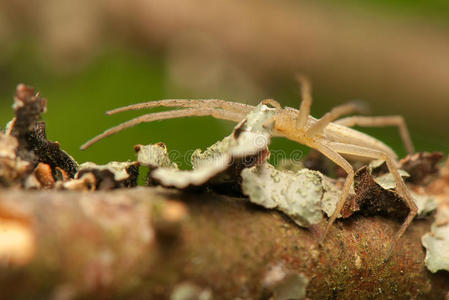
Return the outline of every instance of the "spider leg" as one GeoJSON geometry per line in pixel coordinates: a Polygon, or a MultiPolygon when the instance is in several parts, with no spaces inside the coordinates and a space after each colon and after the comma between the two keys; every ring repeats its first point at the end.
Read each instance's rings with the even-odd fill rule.
{"type": "Polygon", "coordinates": [[[414,147],[412,142],[410,136],[407,126],[402,116],[388,116],[374,117],[356,116],[352,116],[338,120],[334,123],[345,126],[350,127],[357,125],[360,126],[373,127],[396,126],[398,127],[400,135],[402,139],[406,149],[409,154],[414,154],[414,147]]]}
{"type": "Polygon", "coordinates": [[[312,103],[311,88],[311,84],[310,82],[305,76],[301,75],[297,75],[297,79],[300,84],[301,88],[301,94],[302,102],[301,102],[299,110],[296,124],[296,128],[304,128],[307,123],[308,118],[310,114],[310,110],[312,103]]]}
{"type": "MultiPolygon", "coordinates": [[[[418,209],[405,183],[399,173],[394,159],[388,154],[378,150],[349,144],[337,143],[333,142],[328,144],[328,147],[339,153],[350,154],[375,159],[381,159],[386,161],[389,171],[393,175],[396,182],[396,187],[398,192],[405,201],[410,210],[409,214],[398,231],[395,235],[386,254],[385,260],[388,258],[400,237],[401,237],[416,215],[418,209]]],[[[345,199],[342,197],[339,204],[337,209],[334,215],[339,213],[344,203],[345,199]]],[[[335,218],[330,219],[334,220],[335,218]]]]}
{"type": "Polygon", "coordinates": [[[338,216],[340,212],[344,205],[349,193],[351,187],[354,181],[354,172],[353,168],[349,162],[339,154],[335,150],[328,146],[323,144],[318,144],[312,147],[319,151],[335,163],[340,166],[346,171],[347,175],[344,185],[342,194],[340,198],[334,213],[329,220],[326,227],[324,232],[320,239],[320,245],[328,233],[332,225],[338,216]]]}
{"type": "Polygon", "coordinates": [[[236,112],[244,112],[248,113],[254,109],[254,106],[249,105],[240,103],[227,101],[216,99],[191,99],[193,100],[185,99],[167,99],[165,100],[158,100],[135,104],[114,109],[106,112],[107,115],[111,115],[117,113],[126,111],[137,110],[148,108],[152,108],[161,106],[170,107],[193,108],[201,107],[212,108],[220,108],[224,110],[236,112]]]}
{"type": "Polygon", "coordinates": [[[279,110],[283,109],[282,108],[279,102],[273,99],[265,99],[261,101],[261,103],[266,105],[270,105],[279,110]]]}
{"type": "Polygon", "coordinates": [[[346,115],[357,112],[363,112],[367,109],[363,103],[356,101],[346,103],[335,107],[318,120],[312,127],[307,130],[307,133],[312,136],[316,135],[321,133],[328,124],[339,118],[344,115],[346,115]]]}
{"type": "Polygon", "coordinates": [[[81,146],[82,151],[83,150],[89,147],[93,144],[106,137],[114,134],[127,128],[129,128],[144,122],[152,122],[158,120],[186,117],[197,116],[212,116],[218,119],[231,120],[229,121],[239,122],[246,117],[244,113],[229,112],[224,110],[208,108],[190,108],[188,109],[179,110],[171,111],[167,111],[147,114],[130,120],[120,124],[107,130],[101,134],[93,138],[81,146]]]}

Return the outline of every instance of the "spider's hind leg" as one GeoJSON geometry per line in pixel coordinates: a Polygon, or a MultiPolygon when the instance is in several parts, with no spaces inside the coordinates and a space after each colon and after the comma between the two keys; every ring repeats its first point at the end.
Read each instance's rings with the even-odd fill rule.
{"type": "MultiPolygon", "coordinates": [[[[393,176],[396,182],[396,190],[405,201],[410,210],[408,215],[400,228],[395,235],[389,247],[385,257],[386,260],[391,253],[398,241],[417,214],[418,209],[412,197],[408,188],[400,175],[394,159],[389,155],[381,151],[359,146],[339,143],[329,143],[328,147],[339,153],[349,154],[374,159],[381,159],[386,161],[388,169],[393,176]]],[[[338,208],[342,207],[344,205],[339,203],[338,208]]],[[[336,211],[337,214],[339,211],[336,211]]]]}
{"type": "Polygon", "coordinates": [[[401,138],[404,144],[406,149],[409,154],[414,154],[414,147],[412,142],[410,136],[406,123],[402,116],[382,116],[378,117],[358,116],[352,116],[345,118],[341,119],[335,122],[337,124],[346,126],[350,127],[354,126],[375,127],[379,127],[394,126],[398,127],[401,138]]]}

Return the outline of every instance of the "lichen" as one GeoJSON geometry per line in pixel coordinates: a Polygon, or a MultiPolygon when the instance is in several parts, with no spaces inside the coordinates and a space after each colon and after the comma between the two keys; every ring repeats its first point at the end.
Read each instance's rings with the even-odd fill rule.
{"type": "Polygon", "coordinates": [[[245,157],[259,152],[268,146],[270,142],[271,132],[274,123],[268,123],[275,113],[275,110],[270,108],[260,103],[253,111],[248,114],[246,118],[237,125],[235,127],[232,134],[219,141],[207,148],[204,152],[199,149],[195,150],[191,157],[192,165],[195,168],[212,158],[226,154],[232,157],[245,157]]]}
{"type": "Polygon", "coordinates": [[[112,161],[114,162],[110,162],[105,165],[98,165],[92,162],[86,162],[80,165],[80,174],[82,171],[91,170],[97,170],[101,171],[106,170],[110,172],[114,175],[114,179],[117,181],[120,181],[128,179],[130,175],[127,170],[130,167],[136,163],[132,162],[120,162],[112,161]]]}
{"type": "MultiPolygon", "coordinates": [[[[321,200],[321,208],[323,212],[325,212],[328,217],[331,217],[335,211],[339,200],[340,200],[342,193],[342,189],[336,184],[336,180],[333,180],[325,176],[320,173],[318,173],[322,178],[321,184],[322,184],[324,191],[321,200]]],[[[338,218],[342,217],[341,214],[337,216],[338,218]]]]}
{"type": "Polygon", "coordinates": [[[193,153],[191,158],[193,170],[180,170],[170,167],[160,167],[151,172],[149,175],[153,180],[164,186],[173,187],[183,189],[192,186],[200,186],[209,183],[213,183],[213,186],[228,185],[238,181],[239,175],[241,170],[263,162],[268,156],[268,146],[270,141],[272,125],[270,122],[276,110],[267,107],[266,105],[260,104],[243,120],[235,127],[232,134],[217,142],[203,151],[198,149],[193,153]]]}
{"type": "Polygon", "coordinates": [[[449,271],[449,203],[441,203],[438,207],[434,223],[432,224],[430,233],[426,233],[422,238],[422,245],[427,249],[425,260],[426,267],[432,272],[436,272],[440,270],[444,270],[449,271]]]}
{"type": "Polygon", "coordinates": [[[306,169],[303,169],[296,172],[276,170],[271,164],[266,163],[261,165],[250,168],[244,169],[241,174],[242,178],[242,189],[245,194],[249,196],[250,201],[270,209],[275,208],[283,212],[291,218],[294,222],[303,227],[308,227],[321,221],[322,217],[322,204],[321,199],[326,198],[330,202],[339,200],[338,196],[333,189],[329,189],[329,185],[322,183],[327,180],[318,172],[306,169]]]}
{"type": "Polygon", "coordinates": [[[158,182],[164,186],[171,187],[175,187],[181,189],[187,188],[187,187],[192,185],[197,186],[201,185],[206,182],[212,177],[216,175],[227,168],[229,160],[227,156],[223,155],[216,159],[212,159],[206,163],[199,167],[193,170],[180,170],[172,168],[159,168],[155,170],[151,173],[151,177],[158,182]]]}
{"type": "Polygon", "coordinates": [[[78,172],[75,177],[75,180],[80,182],[73,184],[65,184],[58,187],[65,188],[74,188],[78,189],[82,187],[82,183],[86,185],[86,189],[111,189],[125,187],[132,187],[137,186],[137,180],[139,172],[138,163],[136,162],[117,162],[113,161],[105,165],[98,165],[91,162],[82,163],[78,172]],[[86,180],[85,176],[89,176],[87,180],[86,180]],[[92,183],[95,186],[91,187],[92,183]],[[94,180],[92,182],[92,175],[94,180]]]}
{"type": "Polygon", "coordinates": [[[171,162],[168,153],[167,148],[164,143],[159,142],[159,143],[147,145],[137,145],[134,147],[137,157],[137,162],[142,165],[147,166],[151,168],[156,168],[160,167],[167,168],[172,168],[177,169],[178,167],[176,163],[171,162]]]}

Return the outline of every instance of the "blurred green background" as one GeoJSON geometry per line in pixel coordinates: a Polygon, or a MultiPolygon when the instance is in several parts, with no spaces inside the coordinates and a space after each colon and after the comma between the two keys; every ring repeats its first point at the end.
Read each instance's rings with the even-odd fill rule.
{"type": "MultiPolygon", "coordinates": [[[[159,6],[146,6],[138,1],[115,0],[107,3],[100,2],[93,4],[88,1],[0,1],[0,123],[5,124],[13,117],[12,104],[16,85],[21,82],[36,87],[48,101],[48,112],[43,116],[47,124],[47,135],[50,140],[56,141],[80,163],[90,161],[102,164],[111,161],[135,160],[133,145],[165,142],[173,159],[183,168],[189,167],[190,153],[197,148],[205,148],[230,133],[234,124],[209,117],[169,120],[140,125],[103,140],[85,151],[78,150],[81,144],[109,127],[146,112],[141,111],[105,116],[104,110],[148,100],[171,98],[216,98],[254,104],[264,98],[274,98],[284,105],[297,107],[299,103],[299,90],[293,78],[295,71],[307,74],[312,78],[314,102],[311,114],[318,117],[336,105],[352,99],[361,99],[369,103],[373,115],[402,114],[406,119],[417,151],[449,151],[447,118],[449,89],[448,67],[449,63],[449,2],[440,0],[424,1],[361,1],[349,0],[336,4],[330,1],[320,1],[312,5],[304,1],[255,2],[217,1],[217,7],[198,1],[167,1],[159,6]]],[[[369,129],[360,129],[390,144],[402,157],[405,153],[395,128],[369,129]]],[[[283,139],[274,139],[271,148],[284,150],[287,158],[293,150],[309,151],[305,147],[283,139]]]]}

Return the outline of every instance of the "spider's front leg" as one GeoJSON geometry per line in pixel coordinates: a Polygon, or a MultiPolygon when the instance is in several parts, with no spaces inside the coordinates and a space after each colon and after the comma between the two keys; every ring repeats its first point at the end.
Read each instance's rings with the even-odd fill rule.
{"type": "MultiPolygon", "coordinates": [[[[367,107],[360,102],[356,101],[352,101],[335,107],[329,112],[319,119],[317,123],[312,127],[308,130],[308,134],[312,136],[316,135],[323,131],[325,127],[335,120],[342,116],[357,112],[362,113],[367,112],[367,107]]],[[[309,117],[312,103],[311,84],[309,80],[305,76],[298,75],[297,79],[300,84],[301,88],[301,95],[302,101],[298,113],[296,125],[296,128],[299,129],[305,128],[309,117]]]]}
{"type": "Polygon", "coordinates": [[[176,110],[153,113],[147,114],[130,120],[120,124],[107,130],[93,138],[81,146],[81,149],[84,150],[89,147],[93,144],[106,137],[117,133],[123,130],[145,122],[151,122],[159,120],[171,119],[176,118],[198,116],[212,116],[218,119],[228,120],[233,121],[238,123],[245,118],[245,114],[236,112],[226,111],[221,109],[201,108],[187,108],[189,109],[176,110]]]}

